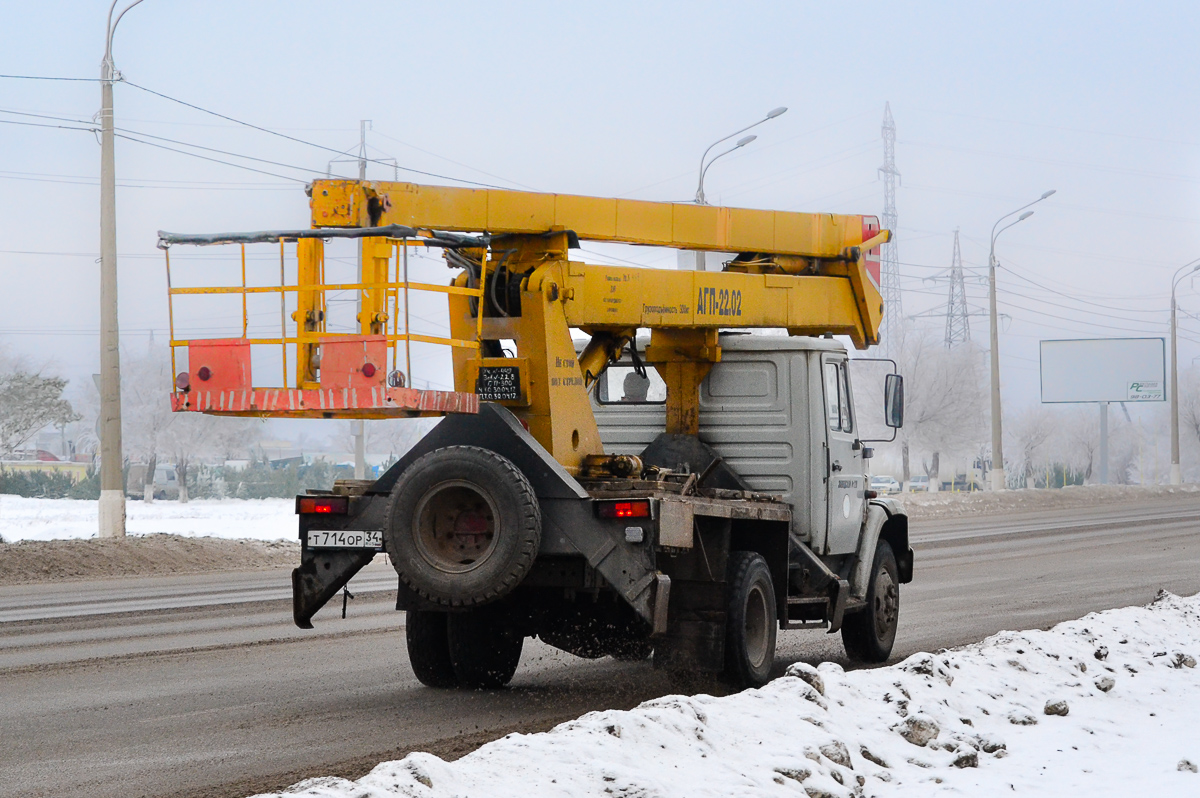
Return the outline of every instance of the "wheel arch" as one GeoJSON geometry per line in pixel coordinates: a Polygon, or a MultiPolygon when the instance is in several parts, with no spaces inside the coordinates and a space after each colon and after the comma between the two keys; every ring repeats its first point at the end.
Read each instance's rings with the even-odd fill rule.
{"type": "Polygon", "coordinates": [[[851,570],[851,597],[862,600],[866,595],[877,545],[881,539],[890,545],[897,560],[899,581],[903,583],[911,582],[913,573],[913,555],[909,541],[908,516],[903,512],[872,502],[868,507],[867,518],[856,554],[855,564],[851,570]]]}
{"type": "Polygon", "coordinates": [[[766,560],[771,575],[775,596],[777,621],[784,621],[787,617],[787,603],[789,552],[789,524],[785,522],[766,521],[747,519],[733,519],[731,522],[729,552],[746,551],[758,553],[766,560]]]}

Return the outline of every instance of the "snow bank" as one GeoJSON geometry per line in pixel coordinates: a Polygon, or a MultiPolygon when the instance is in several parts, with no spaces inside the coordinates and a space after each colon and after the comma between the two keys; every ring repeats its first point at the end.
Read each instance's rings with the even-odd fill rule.
{"type": "Polygon", "coordinates": [[[1167,499],[1200,499],[1200,485],[1164,486],[1146,485],[1089,485],[1085,486],[1070,486],[1060,489],[1021,489],[998,492],[985,491],[969,493],[939,492],[918,492],[897,495],[912,519],[919,520],[987,514],[1002,514],[1014,512],[1082,508],[1116,504],[1131,504],[1167,499]]]}
{"type": "MultiPolygon", "coordinates": [[[[188,537],[216,537],[230,539],[295,540],[298,529],[292,499],[271,499],[255,500],[225,499],[221,500],[194,500],[186,504],[172,501],[156,501],[149,504],[131,500],[127,502],[127,534],[134,535],[165,533],[188,537]]],[[[98,502],[66,499],[34,499],[0,494],[0,538],[8,542],[96,537],[98,526],[98,502]]]]}
{"type": "Polygon", "coordinates": [[[631,710],[592,713],[540,735],[510,735],[452,763],[421,752],[379,766],[357,783],[335,778],[309,779],[280,794],[348,798],[487,796],[643,796],[838,796],[1017,795],[1200,796],[1200,738],[1195,725],[1200,713],[1200,596],[1184,599],[1162,593],[1151,606],[1107,611],[1043,631],[1001,633],[979,644],[934,655],[920,653],[895,666],[847,673],[834,664],[798,665],[764,688],[722,698],[667,696],[631,710]]]}

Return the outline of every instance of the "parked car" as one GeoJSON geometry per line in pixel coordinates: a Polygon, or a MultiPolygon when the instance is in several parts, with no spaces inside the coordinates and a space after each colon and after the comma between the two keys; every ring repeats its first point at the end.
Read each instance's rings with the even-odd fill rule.
{"type": "Polygon", "coordinates": [[[929,479],[927,475],[913,475],[909,481],[909,492],[927,492],[929,489],[929,479]]]}
{"type": "Polygon", "coordinates": [[[870,483],[870,488],[880,494],[892,494],[901,492],[901,483],[892,476],[884,475],[871,476],[870,483]]]}

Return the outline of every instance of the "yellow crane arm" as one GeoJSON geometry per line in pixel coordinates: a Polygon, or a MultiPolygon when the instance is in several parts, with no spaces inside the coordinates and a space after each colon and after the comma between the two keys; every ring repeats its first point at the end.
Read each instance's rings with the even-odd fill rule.
{"type": "Polygon", "coordinates": [[[845,259],[849,248],[862,245],[865,237],[862,215],[815,214],[504,190],[428,186],[399,182],[343,180],[315,180],[310,189],[313,227],[370,227],[395,223],[420,228],[464,232],[485,232],[494,235],[530,235],[565,229],[581,239],[668,247],[691,250],[780,254],[822,259],[845,259]]]}
{"type": "Polygon", "coordinates": [[[375,228],[395,224],[419,230],[485,233],[490,246],[456,253],[450,259],[465,270],[455,281],[459,290],[480,296],[448,295],[452,339],[476,342],[478,349],[454,349],[455,390],[509,406],[559,462],[573,471],[602,448],[587,394],[588,387],[643,327],[652,331],[644,359],[659,371],[667,385],[666,432],[692,434],[698,430],[698,392],[701,381],[721,356],[718,333],[722,328],[783,327],[793,334],[845,334],[860,348],[876,343],[883,312],[876,271],[869,269],[870,251],[890,238],[874,217],[729,208],[500,190],[434,187],[395,182],[316,180],[309,189],[313,228],[375,228]],[[684,271],[591,265],[570,260],[569,250],[583,240],[735,253],[723,271],[684,271]],[[577,355],[570,331],[579,328],[593,337],[585,350],[577,355]],[[515,357],[501,351],[500,341],[514,341],[515,357]]]}

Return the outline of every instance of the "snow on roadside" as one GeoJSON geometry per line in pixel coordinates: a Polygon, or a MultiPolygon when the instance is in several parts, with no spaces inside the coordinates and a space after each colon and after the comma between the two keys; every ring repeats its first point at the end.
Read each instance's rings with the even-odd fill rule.
{"type": "MultiPolygon", "coordinates": [[[[128,535],[171,534],[187,537],[214,537],[230,539],[295,540],[298,530],[292,499],[271,499],[255,500],[226,499],[222,500],[194,500],[186,504],[173,501],[144,502],[131,500],[126,503],[128,535]]],[[[96,537],[98,528],[98,502],[66,499],[36,499],[0,494],[0,538],[8,542],[96,537]]]]}
{"type": "Polygon", "coordinates": [[[944,491],[932,493],[926,492],[912,492],[893,496],[901,501],[912,520],[927,520],[975,515],[1082,508],[1119,504],[1132,504],[1167,499],[1200,499],[1200,484],[1177,486],[1153,485],[1103,485],[1069,486],[1059,489],[1042,489],[1032,488],[1008,490],[1001,492],[982,491],[969,493],[944,491]]]}
{"type": "Polygon", "coordinates": [[[422,752],[380,765],[356,783],[336,778],[309,779],[278,795],[334,798],[560,796],[807,796],[811,798],[862,796],[993,795],[1200,796],[1200,737],[1194,730],[1200,711],[1200,596],[1181,598],[1162,592],[1152,605],[1101,612],[1042,631],[1004,632],[975,645],[936,654],[918,654],[893,667],[845,672],[835,664],[797,665],[764,688],[722,698],[670,696],[644,703],[634,710],[595,712],[539,735],[508,735],[453,763],[422,752]]]}

